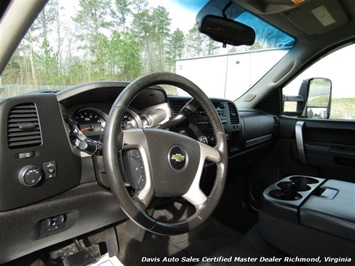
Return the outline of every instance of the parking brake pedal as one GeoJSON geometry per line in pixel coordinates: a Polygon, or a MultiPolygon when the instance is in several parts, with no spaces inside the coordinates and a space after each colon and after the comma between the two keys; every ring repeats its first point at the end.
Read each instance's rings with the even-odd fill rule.
{"type": "Polygon", "coordinates": [[[76,253],[63,258],[63,265],[66,266],[84,266],[99,261],[99,260],[101,256],[99,246],[96,244],[93,245],[85,248],[81,250],[76,253]]]}
{"type": "Polygon", "coordinates": [[[96,262],[100,260],[101,255],[100,248],[98,244],[94,244],[89,246],[86,246],[83,240],[78,241],[75,238],[74,243],[62,249],[55,252],[50,256],[54,259],[56,258],[61,260],[61,265],[66,266],[83,266],[91,264],[96,262]]]}

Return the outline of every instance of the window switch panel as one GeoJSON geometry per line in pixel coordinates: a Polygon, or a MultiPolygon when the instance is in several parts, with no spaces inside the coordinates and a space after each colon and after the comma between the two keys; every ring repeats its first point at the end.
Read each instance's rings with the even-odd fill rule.
{"type": "Polygon", "coordinates": [[[65,224],[66,218],[65,214],[62,214],[60,215],[48,218],[45,219],[40,222],[40,237],[43,237],[54,234],[65,229],[65,224]]]}

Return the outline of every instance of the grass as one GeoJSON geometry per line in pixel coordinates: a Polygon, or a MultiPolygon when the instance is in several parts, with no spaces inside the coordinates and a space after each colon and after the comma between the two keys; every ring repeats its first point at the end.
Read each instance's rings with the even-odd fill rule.
{"type": "MultiPolygon", "coordinates": [[[[332,98],[331,106],[330,119],[335,119],[333,120],[339,119],[344,120],[355,120],[355,98],[334,98],[333,100],[332,98]]],[[[319,97],[315,99],[312,99],[309,104],[309,105],[314,106],[326,106],[327,104],[328,98],[326,97],[319,97]]],[[[285,111],[289,111],[291,112],[296,110],[296,103],[294,102],[285,102],[285,111]]]]}
{"type": "Polygon", "coordinates": [[[330,119],[340,119],[355,120],[355,98],[334,98],[336,99],[332,99],[331,108],[330,119]]]}

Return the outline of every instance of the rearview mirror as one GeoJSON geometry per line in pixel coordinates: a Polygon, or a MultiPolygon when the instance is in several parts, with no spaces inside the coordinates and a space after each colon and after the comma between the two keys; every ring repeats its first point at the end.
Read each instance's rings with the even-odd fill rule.
{"type": "Polygon", "coordinates": [[[205,34],[214,40],[220,42],[224,44],[229,44],[234,46],[243,45],[252,45],[255,40],[255,31],[250,27],[235,21],[225,18],[211,15],[207,15],[200,20],[198,28],[200,32],[205,34]]]}

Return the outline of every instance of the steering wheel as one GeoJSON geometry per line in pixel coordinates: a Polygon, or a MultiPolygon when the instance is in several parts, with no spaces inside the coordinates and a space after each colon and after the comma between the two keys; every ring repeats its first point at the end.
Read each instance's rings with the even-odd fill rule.
{"type": "Polygon", "coordinates": [[[154,233],[171,235],[184,233],[194,229],[204,222],[213,212],[222,194],[225,184],[228,159],[227,146],[224,129],[214,106],[202,90],[189,80],[176,74],[163,72],[150,74],[137,79],[131,83],[123,90],[115,101],[110,111],[104,133],[103,148],[104,164],[110,187],[126,215],[142,228],[154,233]],[[150,128],[122,130],[121,122],[127,108],[136,95],[145,88],[159,84],[167,84],[181,88],[197,100],[206,113],[210,120],[216,140],[216,147],[211,147],[184,135],[166,130],[150,128]],[[146,212],[154,196],[159,197],[182,197],[195,207],[195,212],[183,220],[175,223],[168,223],[156,220],[146,212]],[[144,167],[145,179],[145,186],[133,196],[129,194],[124,179],[125,173],[119,151],[134,149],[139,151],[140,165],[144,167]],[[204,164],[206,160],[216,164],[216,174],[213,186],[208,196],[200,189],[200,181],[204,164]]]}

